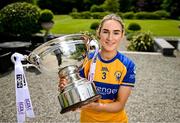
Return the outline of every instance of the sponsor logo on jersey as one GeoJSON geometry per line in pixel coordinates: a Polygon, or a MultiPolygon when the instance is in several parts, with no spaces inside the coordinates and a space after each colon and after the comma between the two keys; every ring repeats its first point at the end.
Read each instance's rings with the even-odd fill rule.
{"type": "Polygon", "coordinates": [[[118,84],[110,84],[97,82],[95,83],[97,92],[98,93],[102,96],[102,99],[111,99],[112,100],[117,98],[117,97],[119,86],[118,84]]]}

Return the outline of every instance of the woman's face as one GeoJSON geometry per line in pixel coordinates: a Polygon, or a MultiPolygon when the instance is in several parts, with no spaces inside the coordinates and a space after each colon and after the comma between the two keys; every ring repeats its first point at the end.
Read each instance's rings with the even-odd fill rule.
{"type": "Polygon", "coordinates": [[[99,36],[100,38],[100,43],[102,47],[102,50],[104,50],[108,52],[115,51],[116,51],[119,46],[120,42],[123,37],[123,33],[121,24],[118,21],[114,20],[108,20],[103,23],[99,36]]]}

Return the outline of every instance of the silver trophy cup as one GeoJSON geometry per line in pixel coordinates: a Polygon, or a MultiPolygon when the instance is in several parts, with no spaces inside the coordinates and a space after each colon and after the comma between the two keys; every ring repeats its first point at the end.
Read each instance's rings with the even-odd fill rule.
{"type": "Polygon", "coordinates": [[[31,52],[29,56],[27,57],[28,61],[32,63],[35,67],[39,69],[39,70],[48,74],[50,73],[54,73],[59,74],[59,77],[63,77],[67,79],[67,84],[63,90],[59,93],[58,98],[61,108],[61,112],[59,113],[64,113],[75,109],[94,101],[99,100],[100,96],[101,95],[97,94],[96,89],[94,85],[94,83],[89,81],[85,78],[80,77],[79,72],[80,69],[83,69],[84,66],[81,64],[83,63],[86,56],[90,51],[94,49],[97,50],[98,46],[98,44],[96,40],[90,40],[87,35],[77,34],[72,34],[70,35],[66,35],[49,41],[41,45],[31,52]]]}

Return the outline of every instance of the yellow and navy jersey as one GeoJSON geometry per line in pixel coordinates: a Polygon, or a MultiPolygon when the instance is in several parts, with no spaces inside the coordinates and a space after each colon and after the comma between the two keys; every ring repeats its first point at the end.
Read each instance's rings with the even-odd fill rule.
{"type": "MultiPolygon", "coordinates": [[[[96,67],[94,75],[94,82],[96,86],[97,93],[99,93],[102,97],[99,101],[99,102],[104,103],[110,103],[116,100],[117,99],[118,91],[121,86],[129,86],[134,87],[135,81],[135,66],[134,62],[124,55],[119,52],[117,52],[117,54],[113,59],[109,60],[103,60],[100,55],[99,53],[98,53],[96,61],[96,67]]],[[[125,112],[124,110],[120,112],[116,113],[100,112],[98,112],[90,110],[85,110],[84,108],[81,113],[81,121],[91,122],[95,121],[96,122],[103,120],[101,121],[108,121],[113,122],[120,121],[127,121],[127,117],[125,112]]],[[[85,63],[84,67],[80,70],[80,75],[83,77],[87,78],[90,69],[90,65],[92,61],[93,53],[91,53],[88,58],[88,59],[85,63]]]]}

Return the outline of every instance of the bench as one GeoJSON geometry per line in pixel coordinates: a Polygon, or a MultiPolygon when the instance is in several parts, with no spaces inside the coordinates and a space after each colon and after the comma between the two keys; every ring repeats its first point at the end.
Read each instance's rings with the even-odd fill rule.
{"type": "Polygon", "coordinates": [[[161,51],[163,55],[173,55],[174,49],[175,49],[174,46],[173,46],[168,42],[164,39],[160,38],[154,38],[155,44],[155,48],[156,50],[160,49],[160,51],[161,51]]]}

